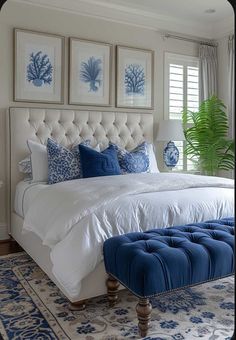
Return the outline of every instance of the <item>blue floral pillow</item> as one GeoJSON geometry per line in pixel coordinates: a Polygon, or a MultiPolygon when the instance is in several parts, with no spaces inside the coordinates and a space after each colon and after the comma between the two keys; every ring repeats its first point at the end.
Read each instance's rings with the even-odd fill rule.
{"type": "MultiPolygon", "coordinates": [[[[47,143],[48,165],[48,184],[54,184],[60,182],[76,179],[82,177],[81,172],[80,158],[79,149],[79,144],[75,146],[70,150],[51,139],[49,137],[47,143]]],[[[90,141],[85,141],[80,144],[89,145],[90,141]]]]}
{"type": "Polygon", "coordinates": [[[148,143],[144,142],[143,143],[139,145],[134,149],[132,151],[128,151],[115,144],[110,143],[110,145],[114,145],[117,151],[117,154],[122,174],[133,173],[137,173],[150,172],[149,163],[149,154],[148,143]]]}

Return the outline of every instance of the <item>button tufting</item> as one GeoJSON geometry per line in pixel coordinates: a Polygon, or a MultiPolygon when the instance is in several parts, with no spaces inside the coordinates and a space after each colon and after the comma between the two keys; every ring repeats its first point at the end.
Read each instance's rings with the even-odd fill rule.
{"type": "Polygon", "coordinates": [[[190,228],[183,226],[168,229],[173,233],[173,237],[168,236],[169,232],[164,229],[157,229],[150,232],[136,232],[118,236],[109,239],[105,241],[103,250],[107,272],[112,274],[122,283],[137,295],[145,298],[154,296],[161,292],[168,291],[185,286],[191,286],[197,283],[202,283],[204,272],[204,280],[219,278],[219,271],[222,275],[231,275],[233,271],[233,258],[234,254],[232,248],[233,236],[230,234],[232,230],[228,228],[227,221],[223,227],[215,225],[215,231],[210,231],[206,229],[204,224],[197,224],[190,228]],[[196,234],[189,234],[186,230],[193,229],[196,234]],[[124,270],[124,258],[126,262],[126,270],[124,270]],[[174,265],[169,259],[174,258],[174,265]],[[181,268],[182,275],[179,274],[179,268],[181,268]],[[223,258],[218,254],[224,254],[223,258]],[[215,238],[213,245],[212,238],[215,238]],[[158,253],[158,262],[156,257],[158,253]],[[187,275],[190,271],[191,275],[187,275]],[[154,279],[158,276],[158,280],[154,279]],[[153,256],[146,256],[149,254],[153,256]]]}

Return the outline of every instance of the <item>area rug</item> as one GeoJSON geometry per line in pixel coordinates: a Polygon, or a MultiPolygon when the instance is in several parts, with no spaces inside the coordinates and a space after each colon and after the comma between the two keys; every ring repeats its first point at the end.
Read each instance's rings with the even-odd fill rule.
{"type": "MultiPolygon", "coordinates": [[[[120,292],[120,302],[113,308],[108,308],[106,296],[92,299],[88,304],[86,310],[79,312],[70,312],[68,301],[58,289],[27,254],[20,253],[12,255],[0,257],[0,332],[3,339],[18,340],[46,340],[57,339],[106,340],[139,339],[135,309],[137,299],[125,290],[120,292]]],[[[180,340],[187,339],[230,340],[233,333],[234,313],[234,291],[233,276],[194,287],[162,295],[152,300],[153,308],[151,327],[148,335],[144,340],[180,340]]]]}

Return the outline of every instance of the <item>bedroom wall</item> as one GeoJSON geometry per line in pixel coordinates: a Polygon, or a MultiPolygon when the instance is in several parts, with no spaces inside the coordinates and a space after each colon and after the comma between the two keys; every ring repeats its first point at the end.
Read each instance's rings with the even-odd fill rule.
{"type": "MultiPolygon", "coordinates": [[[[230,34],[228,35],[223,37],[217,40],[218,46],[218,94],[219,98],[223,101],[226,106],[228,105],[229,83],[228,85],[228,62],[229,64],[228,55],[228,39],[230,34]]],[[[230,139],[231,138],[235,138],[234,122],[233,124],[230,117],[229,122],[230,127],[229,132],[230,139]]],[[[220,175],[224,177],[234,178],[234,171],[222,171],[221,170],[220,175]]]]}
{"type": "MultiPolygon", "coordinates": [[[[227,107],[228,101],[229,90],[228,77],[228,67],[229,63],[228,54],[228,39],[230,34],[228,35],[223,37],[217,40],[218,44],[218,95],[219,97],[224,103],[227,107]]],[[[234,138],[234,129],[232,125],[230,131],[230,136],[234,138]]]]}
{"type": "MultiPolygon", "coordinates": [[[[96,109],[96,107],[83,107],[67,105],[68,99],[67,89],[68,83],[67,71],[65,74],[65,105],[59,105],[21,103],[13,102],[13,29],[14,27],[53,33],[63,35],[67,37],[72,36],[87,39],[108,42],[114,45],[119,44],[155,50],[154,91],[154,111],[149,111],[142,110],[142,112],[153,113],[155,122],[155,126],[159,119],[164,117],[163,98],[164,51],[197,56],[197,45],[192,43],[169,39],[163,40],[161,34],[157,32],[136,27],[72,14],[59,11],[54,11],[34,6],[11,2],[7,2],[0,14],[0,180],[4,180],[4,185],[0,192],[0,238],[6,237],[6,194],[7,190],[6,179],[6,144],[5,111],[9,106],[52,107],[75,109],[96,109]]],[[[112,83],[112,107],[101,109],[104,111],[114,110],[119,111],[134,112],[134,110],[123,109],[117,109],[114,107],[115,99],[115,81],[114,64],[113,62],[112,83]]],[[[66,64],[67,66],[68,48],[68,40],[66,40],[66,64]]],[[[162,157],[161,154],[158,158],[160,169],[162,162],[162,157]]]]}

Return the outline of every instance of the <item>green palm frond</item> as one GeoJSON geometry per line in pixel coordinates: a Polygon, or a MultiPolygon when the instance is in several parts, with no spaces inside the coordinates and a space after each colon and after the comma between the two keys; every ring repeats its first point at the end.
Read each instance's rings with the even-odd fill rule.
{"type": "Polygon", "coordinates": [[[225,111],[226,108],[223,102],[215,96],[212,97],[202,102],[198,112],[193,112],[186,109],[182,111],[183,127],[184,133],[187,144],[185,151],[186,155],[198,162],[198,168],[203,172],[209,175],[214,175],[220,170],[229,170],[234,169],[234,147],[235,149],[234,141],[227,138],[229,128],[227,115],[225,111]]]}

